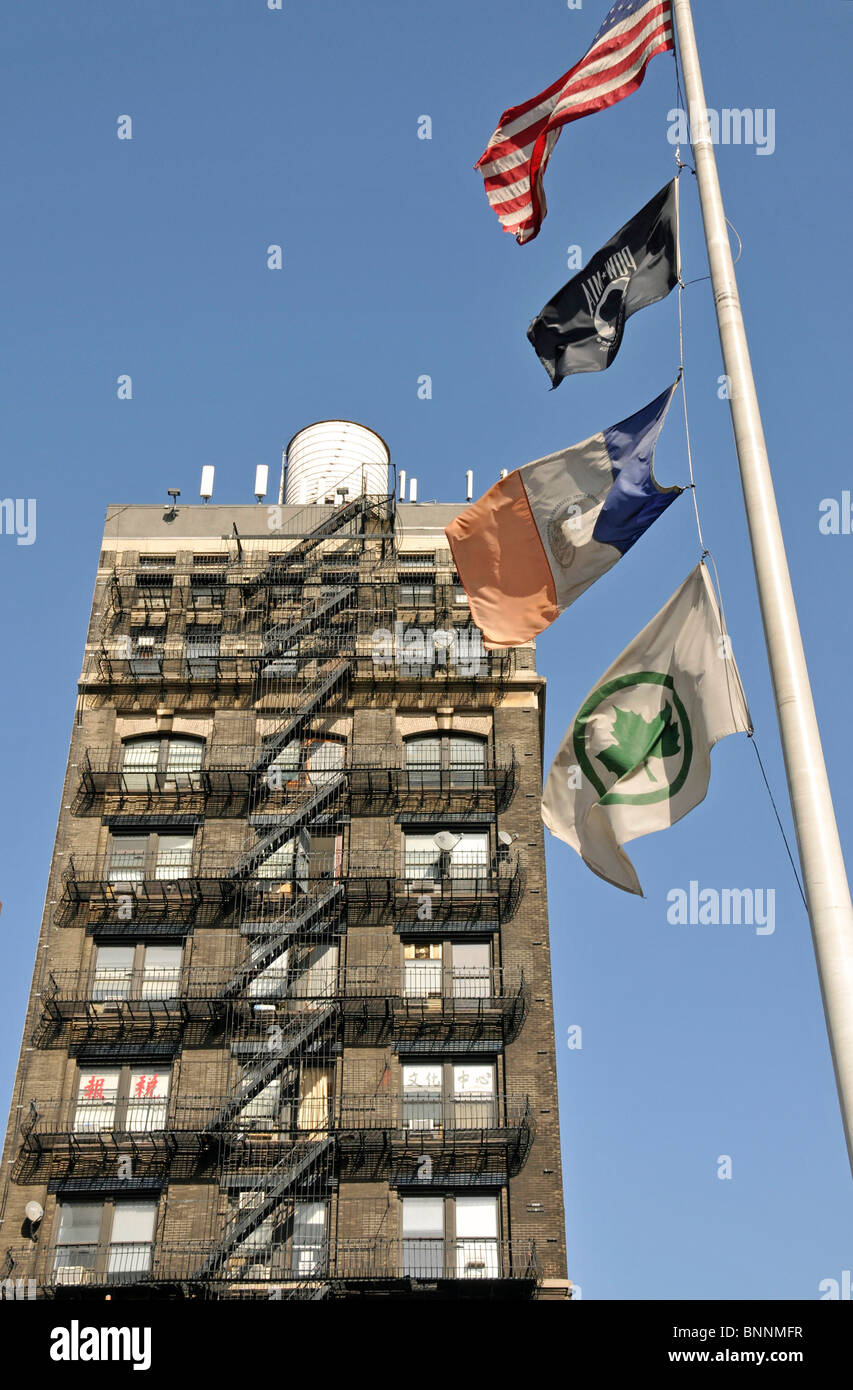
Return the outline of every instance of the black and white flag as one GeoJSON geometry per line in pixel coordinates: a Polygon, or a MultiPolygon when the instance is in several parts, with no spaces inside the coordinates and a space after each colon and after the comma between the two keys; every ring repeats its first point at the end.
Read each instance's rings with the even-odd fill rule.
{"type": "Polygon", "coordinates": [[[526,334],[556,387],[566,375],[602,370],[609,366],[619,350],[626,320],[635,312],[664,298],[678,282],[678,199],[677,180],[672,180],[573,277],[532,321],[526,334]]]}

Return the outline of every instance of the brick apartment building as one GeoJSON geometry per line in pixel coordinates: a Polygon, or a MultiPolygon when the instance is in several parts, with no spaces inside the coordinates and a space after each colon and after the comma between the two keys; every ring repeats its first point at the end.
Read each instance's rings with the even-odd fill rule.
{"type": "Polygon", "coordinates": [[[366,428],[337,420],[306,428],[290,443],[280,505],[111,505],[107,514],[50,877],[4,1155],[0,1242],[4,1278],[35,1281],[39,1297],[269,1297],[568,1298],[541,797],[544,694],[532,647],[485,652],[443,535],[457,505],[395,501],[384,442],[366,428]]]}

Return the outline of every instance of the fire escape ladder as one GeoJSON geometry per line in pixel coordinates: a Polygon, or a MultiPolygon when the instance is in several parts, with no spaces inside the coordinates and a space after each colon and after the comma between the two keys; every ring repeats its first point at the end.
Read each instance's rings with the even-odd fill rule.
{"type": "Polygon", "coordinates": [[[257,774],[264,771],[281,751],[284,746],[305,724],[321,706],[337,686],[351,670],[351,660],[339,659],[331,669],[325,672],[309,685],[307,692],[297,708],[275,731],[262,751],[251,765],[250,771],[257,774]]]}
{"type": "Polygon", "coordinates": [[[297,640],[311,632],[326,619],[334,615],[346,607],[351,599],[358,592],[353,585],[334,590],[332,594],[318,601],[311,611],[296,622],[278,624],[263,635],[262,648],[264,656],[279,656],[285,653],[297,640]]]}
{"type": "Polygon", "coordinates": [[[333,1136],[325,1136],[318,1140],[298,1145],[266,1174],[262,1178],[263,1186],[256,1189],[261,1194],[256,1205],[243,1211],[227,1227],[224,1237],[196,1271],[193,1277],[197,1279],[209,1278],[234,1250],[244,1240],[256,1229],[306,1174],[333,1147],[333,1136]]]}
{"type": "Polygon", "coordinates": [[[284,1068],[292,1055],[313,1040],[336,1014],[335,1006],[327,1005],[312,1012],[284,1035],[274,1054],[263,1064],[244,1075],[242,1089],[229,1100],[208,1127],[210,1132],[218,1132],[236,1118],[284,1068]]]}
{"type": "Polygon", "coordinates": [[[333,535],[343,526],[363,515],[367,514],[374,506],[374,501],[368,494],[361,494],[336,509],[333,514],[316,527],[282,558],[286,564],[300,561],[324,540],[333,535]]]}
{"type": "Polygon", "coordinates": [[[342,884],[336,884],[313,901],[305,910],[292,918],[285,921],[265,945],[243,963],[239,970],[223,988],[222,997],[229,999],[240,994],[286,951],[291,942],[314,923],[334,901],[341,897],[343,890],[342,884]]]}
{"type": "Polygon", "coordinates": [[[320,786],[314,789],[311,795],[295,809],[282,815],[272,830],[268,831],[250,850],[243,854],[228,874],[228,878],[242,878],[254,872],[263,862],[304,824],[315,817],[330,801],[334,800],[345,783],[345,774],[341,772],[331,777],[320,786]]]}

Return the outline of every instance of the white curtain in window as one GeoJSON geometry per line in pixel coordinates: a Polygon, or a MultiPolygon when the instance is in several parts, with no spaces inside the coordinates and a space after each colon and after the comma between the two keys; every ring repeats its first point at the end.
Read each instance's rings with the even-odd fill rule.
{"type": "Polygon", "coordinates": [[[203,759],[204,745],[201,741],[193,739],[170,738],[167,743],[166,762],[166,770],[170,772],[184,772],[195,771],[201,768],[203,759]]]}
{"type": "Polygon", "coordinates": [[[485,762],[485,744],[483,740],[456,735],[451,735],[448,741],[448,749],[451,783],[452,787],[462,787],[473,788],[482,785],[482,774],[485,762]]]}
{"type": "Polygon", "coordinates": [[[458,1128],[488,1128],[494,1123],[495,1101],[495,1068],[493,1064],[483,1063],[453,1065],[453,1123],[458,1128]]]}
{"type": "Polygon", "coordinates": [[[409,879],[438,878],[440,874],[440,852],[432,834],[406,834],[404,838],[405,876],[409,879]]]}
{"type": "Polygon", "coordinates": [[[343,767],[345,758],[345,744],[333,741],[322,741],[309,744],[306,762],[310,782],[315,785],[322,785],[332,780],[343,767]]]}
{"type": "Polygon", "coordinates": [[[292,983],[292,995],[312,1000],[334,995],[337,981],[338,947],[332,943],[311,947],[307,955],[306,968],[299,971],[292,983]]]}
{"type": "Polygon", "coordinates": [[[403,1116],[406,1127],[410,1129],[433,1129],[441,1125],[443,1117],[443,1070],[441,1062],[428,1062],[417,1064],[405,1064],[402,1069],[403,1095],[403,1116]]]}
{"type": "Polygon", "coordinates": [[[155,785],[153,775],[156,771],[158,764],[160,740],[156,739],[135,740],[124,744],[122,750],[122,780],[125,790],[146,790],[155,785]]]}
{"type": "Polygon", "coordinates": [[[150,1266],[152,1245],[156,1221],[157,1203],[149,1201],[116,1201],[113,1219],[109,1253],[108,1273],[119,1275],[146,1273],[150,1266]]]}
{"type": "Polygon", "coordinates": [[[194,835],[161,835],[158,837],[155,876],[158,880],[185,878],[191,875],[194,835]]]}
{"type": "Polygon", "coordinates": [[[95,1265],[103,1210],[103,1203],[72,1202],[60,1205],[60,1227],[57,1237],[54,1270],[92,1269],[95,1265]]]}
{"type": "Polygon", "coordinates": [[[267,774],[267,783],[270,788],[275,789],[296,778],[299,770],[301,753],[301,742],[297,739],[285,745],[269,764],[267,774]]]}
{"type": "Polygon", "coordinates": [[[179,994],[183,951],[181,946],[149,946],[145,948],[142,984],[142,998],[147,999],[167,1000],[175,998],[179,994]]]}
{"type": "Polygon", "coordinates": [[[327,1204],[322,1201],[296,1201],[294,1205],[294,1213],[292,1251],[292,1273],[306,1275],[316,1272],[322,1266],[326,1233],[327,1204]]]}
{"type": "Polygon", "coordinates": [[[109,881],[115,883],[128,883],[139,882],[143,880],[148,840],[146,836],[116,836],[111,837],[108,849],[108,859],[107,876],[109,881]]]}
{"type": "MultiPolygon", "coordinates": [[[[253,998],[278,998],[284,996],[287,988],[290,950],[287,948],[281,952],[266,966],[258,972],[250,982],[248,990],[249,996],[253,998]]],[[[268,948],[264,942],[253,947],[250,952],[250,963],[264,957],[264,953],[268,948]]]]}
{"type": "Polygon", "coordinates": [[[294,864],[295,842],[290,840],[269,854],[258,866],[255,872],[258,878],[288,880],[293,878],[294,864]]]}
{"type": "MultiPolygon", "coordinates": [[[[267,1085],[240,1109],[237,1125],[250,1121],[252,1128],[269,1129],[276,1127],[280,1111],[281,1079],[276,1079],[267,1085]]],[[[251,1084],[248,1077],[243,1083],[246,1088],[251,1084]]]]}
{"type": "Polygon", "coordinates": [[[491,953],[489,943],[456,943],[452,949],[452,972],[454,997],[461,999],[476,999],[489,997],[491,993],[491,973],[490,969],[491,953]]]}
{"type": "Polygon", "coordinates": [[[410,1277],[441,1277],[444,1265],[444,1200],[439,1197],[407,1197],[402,1199],[401,1229],[402,1241],[401,1273],[410,1277]]]}
{"type": "Polygon", "coordinates": [[[404,991],[407,996],[416,997],[440,996],[442,991],[442,964],[440,959],[407,959],[404,964],[404,991]]]}
{"type": "Polygon", "coordinates": [[[489,865],[488,833],[462,833],[450,854],[451,876],[455,878],[478,878],[487,874],[489,865]]]}
{"type": "Polygon", "coordinates": [[[102,1203],[73,1202],[60,1204],[60,1226],[56,1244],[80,1244],[98,1241],[101,1218],[103,1207],[102,1203]]]}
{"type": "Polygon", "coordinates": [[[439,737],[420,737],[407,740],[404,746],[409,786],[415,789],[423,789],[440,786],[441,750],[441,741],[439,737]]]}
{"type": "Polygon", "coordinates": [[[96,952],[95,969],[92,991],[93,1000],[98,1001],[127,999],[130,994],[134,957],[134,946],[126,947],[99,947],[96,952]]]}
{"type": "Polygon", "coordinates": [[[459,1277],[495,1278],[498,1274],[498,1203],[495,1197],[457,1197],[455,1204],[457,1259],[457,1273],[459,1277]]]}

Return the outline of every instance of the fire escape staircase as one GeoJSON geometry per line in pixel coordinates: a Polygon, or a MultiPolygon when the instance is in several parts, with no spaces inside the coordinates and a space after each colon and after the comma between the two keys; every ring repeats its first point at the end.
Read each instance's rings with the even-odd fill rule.
{"type": "Polygon", "coordinates": [[[234,1121],[240,1114],[280,1073],[293,1055],[316,1039],[336,1016],[336,1008],[332,1003],[313,1010],[308,1014],[300,1016],[298,1021],[284,1034],[273,1055],[263,1052],[265,1060],[244,1074],[239,1092],[233,1094],[207,1127],[209,1134],[218,1133],[234,1121]]]}
{"type": "Polygon", "coordinates": [[[263,862],[304,824],[316,818],[317,814],[338,796],[346,781],[346,774],[341,772],[330,777],[312,792],[298,807],[276,819],[276,825],[242,855],[227,876],[231,879],[244,878],[257,870],[263,862]]]}
{"type": "Polygon", "coordinates": [[[250,766],[250,771],[257,774],[265,771],[291,739],[301,730],[350,672],[352,664],[350,660],[342,658],[335,662],[331,669],[325,671],[311,683],[297,708],[276,729],[258,756],[250,766]]]}
{"type": "Polygon", "coordinates": [[[333,1147],[334,1140],[330,1135],[320,1139],[299,1144],[263,1176],[254,1187],[259,1194],[257,1203],[241,1212],[230,1222],[222,1239],[195,1272],[194,1278],[203,1279],[212,1277],[239,1245],[253,1233],[287,1195],[333,1147]]]}
{"type": "MultiPolygon", "coordinates": [[[[214,1278],[230,1255],[257,1229],[282,1200],[333,1149],[334,1136],[326,1135],[298,1143],[253,1185],[259,1200],[230,1221],[223,1237],[195,1272],[195,1279],[214,1278]]],[[[271,1057],[264,1056],[244,1073],[239,1092],[233,1094],[208,1127],[210,1134],[222,1131],[281,1073],[300,1050],[310,1046],[337,1016],[336,1004],[327,1003],[299,1016],[271,1057]]],[[[271,922],[270,940],[243,965],[224,988],[225,998],[240,996],[286,950],[289,942],[310,927],[344,891],[337,883],[311,902],[303,911],[276,924],[271,922]]],[[[228,877],[239,880],[251,874],[264,860],[336,798],[347,780],[343,771],[322,782],[300,806],[276,819],[276,825],[239,859],[228,877]]],[[[264,773],[288,743],[302,732],[312,717],[350,674],[352,661],[341,657],[309,685],[296,709],[279,725],[249,769],[256,775],[264,773]]],[[[348,585],[319,600],[311,612],[293,623],[274,626],[263,638],[263,655],[272,658],[282,655],[323,622],[348,607],[357,591],[348,585]]],[[[370,511],[375,503],[364,494],[341,506],[283,557],[283,570],[301,564],[321,542],[370,511]]],[[[256,927],[264,936],[265,923],[243,925],[256,927]]]]}
{"type": "Polygon", "coordinates": [[[245,962],[222,990],[222,996],[227,999],[233,999],[241,994],[271,965],[286,951],[290,943],[308,930],[343,893],[343,885],[336,884],[318,898],[311,900],[310,905],[297,915],[278,923],[243,923],[243,929],[250,927],[257,929],[259,935],[268,934],[271,938],[245,962]]]}
{"type": "Polygon", "coordinates": [[[269,629],[263,636],[262,647],[263,655],[272,657],[284,655],[296,641],[312,632],[325,620],[345,609],[357,591],[355,587],[351,585],[337,589],[330,595],[318,601],[309,613],[294,623],[280,623],[269,629]]]}

